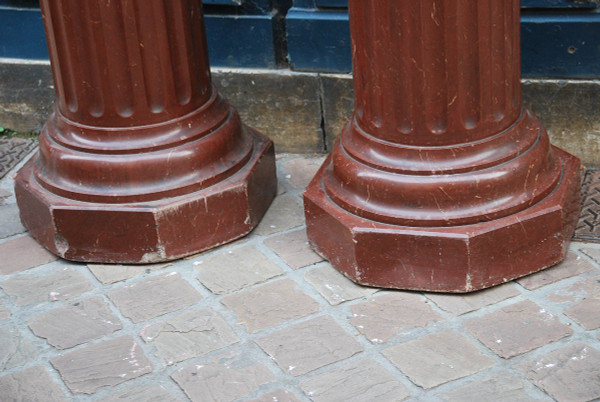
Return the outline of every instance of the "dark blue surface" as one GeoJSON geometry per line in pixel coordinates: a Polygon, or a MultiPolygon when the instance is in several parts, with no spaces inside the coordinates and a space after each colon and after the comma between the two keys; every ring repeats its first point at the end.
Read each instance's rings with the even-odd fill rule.
{"type": "MultiPolygon", "coordinates": [[[[207,13],[205,16],[210,57],[213,66],[268,68],[275,68],[274,15],[269,13],[253,15],[235,14],[207,13]]],[[[11,58],[47,60],[48,56],[40,10],[36,7],[17,7],[13,1],[4,0],[0,0],[0,57],[11,58]]],[[[205,3],[223,4],[232,2],[232,0],[205,0],[205,3]]],[[[253,0],[253,5],[260,4],[270,4],[270,0],[253,0]]]]}

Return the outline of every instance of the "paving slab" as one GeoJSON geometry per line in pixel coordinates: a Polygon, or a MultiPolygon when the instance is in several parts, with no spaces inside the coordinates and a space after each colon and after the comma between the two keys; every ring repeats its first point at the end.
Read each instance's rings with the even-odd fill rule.
{"type": "Polygon", "coordinates": [[[540,288],[549,284],[593,270],[594,266],[589,261],[572,251],[569,251],[564,261],[555,266],[517,280],[517,282],[528,290],[532,290],[540,288]]]}
{"type": "Polygon", "coordinates": [[[51,378],[46,369],[40,366],[36,366],[8,375],[0,377],[0,394],[5,401],[42,402],[60,402],[68,400],[58,385],[51,378]]]}
{"type": "Polygon", "coordinates": [[[418,293],[404,292],[395,292],[376,296],[362,302],[351,306],[352,317],[349,322],[355,326],[360,333],[364,334],[371,343],[384,343],[396,336],[401,337],[414,328],[424,327],[432,322],[441,321],[442,318],[440,314],[432,310],[431,306],[418,293]]]}
{"type": "Polygon", "coordinates": [[[106,396],[101,399],[104,402],[177,402],[182,400],[175,397],[162,386],[133,386],[106,396]]]}
{"type": "Polygon", "coordinates": [[[302,375],[319,368],[348,358],[364,350],[356,340],[347,333],[329,316],[321,316],[289,327],[259,338],[255,341],[268,355],[272,357],[282,370],[287,374],[294,376],[302,375]]]}
{"type": "Polygon", "coordinates": [[[14,303],[18,306],[23,306],[35,303],[52,302],[67,300],[71,298],[76,297],[93,289],[92,284],[80,273],[70,268],[66,267],[55,272],[44,276],[21,275],[10,278],[0,283],[0,287],[10,296],[16,297],[14,303]]]}
{"type": "Polygon", "coordinates": [[[358,285],[347,278],[340,273],[328,263],[321,266],[306,271],[304,276],[305,280],[315,287],[316,290],[332,305],[338,305],[345,302],[362,298],[374,294],[381,289],[358,285]]]}
{"type": "Polygon", "coordinates": [[[212,292],[216,294],[220,294],[229,293],[256,284],[264,282],[269,279],[279,276],[283,274],[281,268],[253,246],[245,246],[237,249],[222,252],[217,254],[194,262],[196,269],[198,280],[212,292]]]}
{"type": "Polygon", "coordinates": [[[305,189],[313,178],[325,160],[325,156],[316,156],[312,157],[304,157],[292,159],[283,163],[283,168],[287,174],[286,178],[290,181],[295,188],[300,189],[305,189]]]}
{"type": "Polygon", "coordinates": [[[304,224],[304,211],[302,202],[298,197],[291,195],[282,195],[275,198],[275,199],[257,227],[253,232],[255,234],[265,236],[280,232],[286,230],[298,227],[304,224]]]}
{"type": "Polygon", "coordinates": [[[175,371],[171,376],[191,400],[200,402],[211,401],[232,401],[259,389],[261,385],[269,383],[275,380],[273,374],[262,365],[258,364],[239,366],[235,362],[223,364],[194,364],[185,366],[175,371]]]}
{"type": "Polygon", "coordinates": [[[265,241],[265,245],[274,251],[280,257],[293,269],[299,269],[323,261],[323,258],[314,252],[310,247],[305,229],[300,229],[270,238],[265,241]]]}
{"type": "Polygon", "coordinates": [[[40,245],[30,236],[22,236],[17,238],[8,240],[0,244],[0,254],[2,257],[2,264],[0,264],[0,275],[5,275],[26,270],[35,267],[57,260],[59,258],[49,252],[40,245]]]}
{"type": "Polygon", "coordinates": [[[49,344],[60,349],[67,349],[108,335],[123,328],[118,318],[112,313],[108,305],[102,297],[97,296],[38,314],[29,320],[29,326],[33,333],[39,337],[47,339],[49,344]]]}
{"type": "Polygon", "coordinates": [[[11,325],[7,325],[0,327],[0,372],[18,367],[36,361],[39,355],[39,353],[35,346],[29,341],[23,337],[19,329],[11,325]]]}
{"type": "Polygon", "coordinates": [[[522,354],[570,335],[573,333],[572,329],[558,320],[554,315],[538,305],[530,301],[522,301],[508,306],[479,318],[471,319],[464,324],[465,328],[489,348],[500,356],[506,359],[522,354]]]}
{"type": "Polygon", "coordinates": [[[100,342],[54,358],[49,361],[57,369],[68,388],[74,393],[92,394],[104,386],[114,386],[153,371],[153,366],[143,353],[137,342],[129,336],[122,336],[114,339],[100,342]]]}
{"type": "Polygon", "coordinates": [[[524,375],[538,387],[559,401],[590,401],[600,399],[600,351],[586,344],[575,343],[529,360],[517,366],[524,375]]]}
{"type": "Polygon", "coordinates": [[[129,318],[136,323],[148,320],[198,303],[203,297],[185,280],[177,273],[171,272],[140,280],[141,281],[135,283],[126,285],[114,290],[108,292],[107,294],[123,315],[129,318]]]}
{"type": "Polygon", "coordinates": [[[600,293],[597,294],[574,305],[565,311],[565,315],[571,318],[583,326],[588,330],[594,330],[600,328],[600,293]]]}
{"type": "Polygon", "coordinates": [[[5,305],[1,302],[0,303],[0,321],[5,320],[11,317],[11,313],[10,312],[5,305]]]}
{"type": "Polygon", "coordinates": [[[428,389],[481,371],[493,366],[494,362],[491,358],[485,355],[469,340],[465,336],[453,331],[446,330],[441,332],[424,336],[420,338],[383,349],[382,354],[404,373],[418,386],[428,389]]]}
{"type": "Polygon", "coordinates": [[[486,306],[495,304],[504,300],[520,295],[522,293],[511,283],[506,284],[467,294],[453,294],[425,293],[425,296],[435,303],[439,307],[444,310],[458,316],[474,311],[478,310],[486,306]]]}
{"type": "Polygon", "coordinates": [[[0,239],[7,238],[19,234],[25,233],[26,230],[21,223],[19,215],[19,210],[17,204],[10,204],[6,205],[0,205],[0,222],[2,223],[0,226],[0,239]]]}
{"type": "Polygon", "coordinates": [[[252,333],[278,325],[288,320],[305,316],[317,312],[320,308],[317,302],[298,289],[295,281],[284,279],[269,284],[263,285],[253,289],[247,290],[225,297],[220,302],[234,312],[240,321],[247,326],[248,332],[252,333]]]}
{"type": "Polygon", "coordinates": [[[371,359],[363,359],[358,361],[344,365],[328,372],[315,376],[308,380],[302,382],[300,386],[308,397],[315,402],[341,401],[350,402],[375,401],[382,402],[402,401],[410,395],[405,386],[401,383],[387,370],[371,359]]]}
{"type": "MultiPolygon", "coordinates": [[[[449,402],[531,402],[538,401],[541,399],[532,397],[526,392],[523,380],[508,371],[502,371],[472,382],[448,392],[441,393],[437,395],[441,400],[449,402]]],[[[549,398],[544,400],[552,400],[549,398]]]]}
{"type": "Polygon", "coordinates": [[[159,264],[128,265],[108,264],[87,264],[88,268],[97,279],[104,284],[110,284],[141,276],[162,269],[171,265],[170,263],[163,263],[159,264]]]}
{"type": "Polygon", "coordinates": [[[248,402],[299,402],[295,395],[289,391],[285,390],[277,390],[272,392],[271,392],[254,399],[248,400],[248,402]]]}
{"type": "Polygon", "coordinates": [[[222,317],[212,310],[206,309],[200,309],[181,314],[145,327],[140,334],[144,341],[155,346],[157,356],[169,364],[186,360],[203,355],[212,351],[226,347],[239,342],[240,339],[222,317]]]}

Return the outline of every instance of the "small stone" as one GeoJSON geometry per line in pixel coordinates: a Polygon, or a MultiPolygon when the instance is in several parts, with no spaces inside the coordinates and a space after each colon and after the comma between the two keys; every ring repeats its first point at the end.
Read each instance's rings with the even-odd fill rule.
{"type": "Polygon", "coordinates": [[[531,301],[523,301],[506,307],[482,317],[469,320],[464,325],[470,332],[495,353],[506,359],[522,354],[567,336],[573,332],[569,327],[559,322],[557,318],[547,311],[531,301]]]}
{"type": "Polygon", "coordinates": [[[352,317],[350,321],[371,343],[383,343],[396,336],[401,336],[405,334],[403,331],[425,326],[432,322],[440,321],[442,317],[436,312],[416,293],[400,292],[395,292],[371,298],[364,302],[351,306],[352,317]]]}
{"type": "Polygon", "coordinates": [[[529,290],[533,290],[569,277],[593,270],[594,266],[590,262],[573,252],[569,251],[564,261],[555,266],[517,280],[518,283],[529,290]]]}
{"type": "Polygon", "coordinates": [[[50,377],[47,371],[42,366],[37,366],[8,375],[0,377],[0,394],[3,401],[15,401],[32,402],[36,401],[43,402],[50,402],[67,401],[66,397],[59,387],[50,377]]]}
{"type": "Polygon", "coordinates": [[[559,401],[590,401],[600,399],[600,351],[585,344],[573,344],[520,364],[517,367],[525,376],[537,386],[559,401]]]}
{"type": "Polygon", "coordinates": [[[122,336],[115,339],[101,342],[69,353],[55,358],[50,361],[59,372],[68,388],[74,393],[81,393],[90,394],[95,392],[103,386],[114,386],[124,382],[151,372],[153,367],[141,350],[135,340],[129,336],[122,336]]]}
{"type": "Polygon", "coordinates": [[[396,366],[416,384],[427,389],[482,371],[494,365],[494,360],[480,352],[474,344],[461,334],[451,331],[443,331],[390,347],[381,353],[396,366]]]}
{"type": "Polygon", "coordinates": [[[50,253],[40,245],[30,236],[23,236],[18,238],[6,241],[0,244],[0,256],[2,256],[2,264],[0,264],[0,275],[5,275],[25,270],[57,260],[56,256],[50,253]]]}
{"type": "Polygon", "coordinates": [[[579,303],[571,307],[565,311],[565,315],[571,318],[583,326],[588,330],[592,330],[600,328],[600,293],[596,294],[596,295],[586,299],[579,303]]]}
{"type": "Polygon", "coordinates": [[[0,372],[3,371],[27,364],[36,360],[38,356],[38,352],[32,343],[25,339],[22,335],[15,327],[5,326],[0,328],[0,372]]]}
{"type": "Polygon", "coordinates": [[[181,314],[151,325],[143,329],[140,334],[144,341],[155,346],[157,350],[156,355],[171,364],[203,355],[212,351],[226,347],[238,342],[239,338],[223,318],[211,310],[204,309],[181,314]]]}
{"type": "Polygon", "coordinates": [[[281,195],[275,199],[257,227],[253,233],[264,236],[290,229],[304,225],[304,212],[303,205],[300,199],[294,196],[288,195],[281,195]]]}
{"type": "Polygon", "coordinates": [[[501,301],[517,296],[522,293],[512,284],[505,284],[480,291],[467,294],[442,294],[428,293],[424,295],[431,300],[442,309],[451,313],[457,316],[465,314],[469,312],[475,311],[486,306],[495,304],[501,301]]]}
{"type": "Polygon", "coordinates": [[[300,402],[291,392],[281,389],[261,396],[255,399],[250,400],[247,402],[300,402]]]}
{"type": "Polygon", "coordinates": [[[164,268],[171,265],[170,263],[164,263],[160,264],[130,265],[119,265],[89,264],[87,265],[90,270],[97,279],[104,284],[110,284],[122,281],[153,272],[164,268]]]}
{"type": "Polygon", "coordinates": [[[321,266],[310,270],[305,273],[304,278],[332,305],[337,305],[349,301],[369,296],[380,290],[375,288],[358,285],[353,282],[344,276],[328,263],[321,266]]]}
{"type": "Polygon", "coordinates": [[[102,402],[176,402],[181,401],[175,397],[164,388],[161,386],[134,386],[109,395],[102,398],[102,402]]]}
{"type": "Polygon", "coordinates": [[[127,285],[112,291],[108,292],[108,296],[115,304],[119,309],[123,315],[129,318],[136,323],[140,322],[172,312],[195,304],[202,299],[201,295],[185,280],[176,272],[169,273],[147,278],[133,284],[127,285]]]}
{"type": "Polygon", "coordinates": [[[0,302],[0,321],[7,319],[11,317],[11,313],[10,312],[2,302],[0,302]]]}
{"type": "Polygon", "coordinates": [[[263,366],[257,364],[239,368],[237,364],[229,364],[225,365],[215,364],[201,365],[203,364],[196,364],[183,367],[174,372],[171,376],[176,383],[180,386],[189,398],[193,401],[205,402],[206,401],[232,401],[245,396],[259,389],[261,385],[268,383],[274,380],[272,373],[263,366]]]}
{"type": "Polygon", "coordinates": [[[51,310],[36,316],[29,320],[29,326],[34,334],[47,339],[48,343],[60,349],[70,348],[110,334],[122,328],[119,319],[112,314],[108,305],[102,297],[94,297],[51,310]]]}
{"type": "Polygon", "coordinates": [[[313,178],[323,163],[325,158],[324,156],[313,157],[307,156],[303,156],[284,162],[283,167],[289,174],[289,180],[292,184],[292,185],[298,189],[305,189],[313,178]]]}
{"type": "Polygon", "coordinates": [[[523,381],[509,372],[498,372],[481,380],[477,380],[456,389],[437,395],[443,400],[449,402],[477,402],[486,401],[509,402],[533,402],[539,400],[529,396],[525,391],[523,381]]]}
{"type": "Polygon", "coordinates": [[[271,278],[281,275],[282,271],[276,264],[255,248],[251,246],[247,246],[221,253],[202,260],[195,268],[198,275],[198,280],[215,294],[229,293],[243,288],[252,285],[263,282],[271,278]]]}
{"type": "Polygon", "coordinates": [[[235,312],[237,316],[247,327],[250,334],[282,323],[288,320],[305,316],[319,311],[319,304],[314,300],[302,292],[296,289],[296,283],[288,279],[284,279],[270,284],[264,285],[254,289],[248,290],[223,298],[220,302],[235,312]]]}
{"type": "Polygon", "coordinates": [[[357,362],[351,363],[325,373],[315,376],[299,385],[311,400],[315,402],[338,401],[353,402],[372,401],[383,402],[402,401],[410,395],[406,388],[390,373],[377,363],[370,359],[364,359],[357,362]]]}
{"type": "Polygon", "coordinates": [[[69,268],[65,268],[47,276],[38,276],[22,275],[6,280],[0,284],[0,286],[8,295],[16,297],[15,303],[18,307],[34,303],[59,301],[75,297],[93,289],[93,287],[90,283],[82,274],[69,268]]]}
{"type": "Polygon", "coordinates": [[[256,342],[268,355],[272,357],[285,373],[294,376],[298,376],[350,357],[362,351],[362,347],[329,316],[314,318],[302,323],[296,324],[257,339],[256,342]]]}
{"type": "Polygon", "coordinates": [[[323,259],[311,249],[307,238],[305,228],[287,233],[270,238],[265,241],[266,245],[285,261],[287,265],[294,269],[298,269],[307,266],[323,261],[323,259]]]}
{"type": "Polygon", "coordinates": [[[2,225],[0,225],[0,239],[8,238],[17,234],[25,233],[26,230],[21,223],[19,215],[19,210],[17,204],[9,204],[0,206],[0,222],[2,222],[2,225]]]}

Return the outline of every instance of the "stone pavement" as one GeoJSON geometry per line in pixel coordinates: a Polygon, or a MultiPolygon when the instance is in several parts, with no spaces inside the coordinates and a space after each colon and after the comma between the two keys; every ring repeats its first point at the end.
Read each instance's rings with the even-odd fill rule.
{"type": "Polygon", "coordinates": [[[305,238],[301,193],[323,159],[294,155],[279,155],[280,194],[262,222],[251,235],[232,244],[168,264],[141,266],[110,266],[67,262],[48,254],[27,235],[17,219],[10,173],[0,184],[0,306],[0,400],[5,401],[213,401],[245,400],[260,401],[589,401],[600,397],[600,245],[573,242],[567,260],[558,266],[508,284],[466,296],[381,290],[354,285],[309,249],[305,238]]]}

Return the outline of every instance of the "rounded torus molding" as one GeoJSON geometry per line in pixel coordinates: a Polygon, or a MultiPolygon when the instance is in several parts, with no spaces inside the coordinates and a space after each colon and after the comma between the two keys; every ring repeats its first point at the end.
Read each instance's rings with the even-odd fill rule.
{"type": "Polygon", "coordinates": [[[308,236],[313,247],[349,278],[361,284],[382,287],[449,292],[467,292],[492,286],[551,266],[563,259],[579,209],[579,160],[550,144],[548,135],[534,115],[522,105],[520,87],[519,0],[477,2],[468,0],[384,0],[376,2],[349,0],[354,67],[355,112],[336,142],[331,154],[304,194],[308,236]]]}
{"type": "Polygon", "coordinates": [[[275,161],[272,141],[242,124],[236,111],[218,93],[211,80],[201,9],[197,0],[90,0],[79,2],[64,0],[42,0],[41,4],[47,36],[57,96],[55,112],[50,116],[40,136],[40,151],[19,171],[16,181],[16,195],[24,225],[36,239],[52,252],[66,259],[93,262],[146,263],[173,259],[219,245],[245,235],[256,226],[276,193],[275,161]]]}

